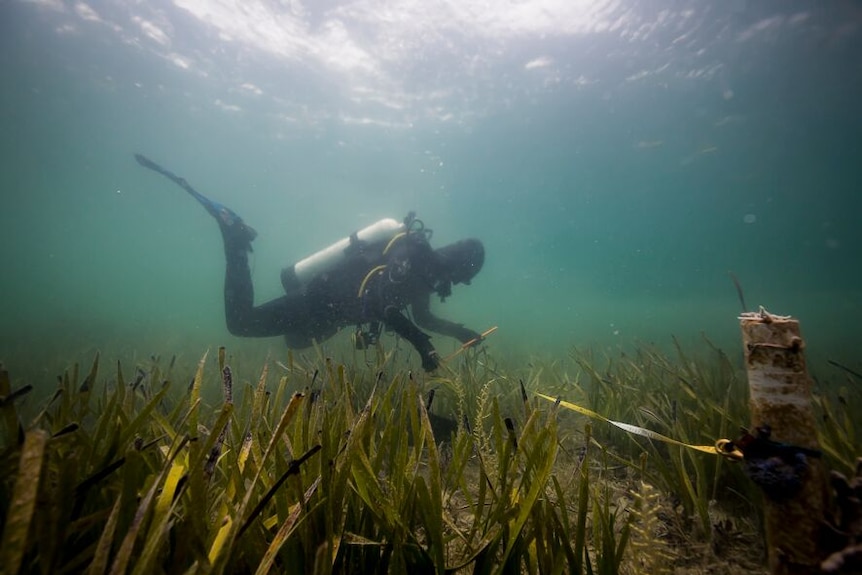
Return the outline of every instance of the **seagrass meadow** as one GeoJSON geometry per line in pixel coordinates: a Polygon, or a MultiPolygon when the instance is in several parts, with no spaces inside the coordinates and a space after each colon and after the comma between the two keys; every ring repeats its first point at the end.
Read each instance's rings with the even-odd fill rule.
{"type": "Polygon", "coordinates": [[[727,575],[771,572],[779,560],[846,575],[862,557],[862,356],[862,192],[862,1],[852,0],[0,0],[0,575],[145,574],[727,575]],[[788,388],[751,377],[753,357],[762,365],[803,366],[792,378],[806,426],[758,407],[788,388]],[[363,230],[395,230],[405,219],[430,242],[421,261],[401,260],[390,237],[384,276],[363,230]],[[797,317],[802,328],[784,340],[752,339],[744,327],[785,324],[771,313],[797,317]],[[445,361],[433,374],[421,369],[420,350],[431,368],[429,342],[445,361]],[[308,350],[288,349],[323,333],[333,336],[308,350]],[[363,351],[349,340],[355,329],[370,336],[363,351]],[[466,259],[450,257],[457,245],[472,246],[466,259]],[[392,334],[410,328],[417,348],[392,334]],[[461,350],[465,333],[488,335],[461,350]],[[822,525],[825,543],[806,548],[822,525]],[[744,445],[750,454],[715,448],[744,445]]]}
{"type": "MultiPolygon", "coordinates": [[[[486,349],[470,350],[450,360],[434,377],[411,371],[398,347],[361,353],[329,347],[265,360],[254,366],[222,348],[202,353],[198,362],[156,356],[126,361],[93,354],[88,364],[72,364],[56,378],[56,391],[37,398],[30,385],[17,385],[15,373],[0,372],[2,443],[0,466],[1,567],[4,573],[315,573],[766,573],[761,524],[761,495],[735,461],[633,435],[539,398],[536,393],[562,398],[613,419],[648,428],[685,443],[710,444],[720,437],[735,437],[748,418],[746,383],[737,362],[706,342],[701,350],[665,353],[646,345],[614,354],[574,348],[566,357],[506,365],[486,349]]],[[[817,409],[821,444],[831,467],[852,475],[858,449],[859,377],[851,371],[837,370],[833,382],[818,381],[817,409]]]]}

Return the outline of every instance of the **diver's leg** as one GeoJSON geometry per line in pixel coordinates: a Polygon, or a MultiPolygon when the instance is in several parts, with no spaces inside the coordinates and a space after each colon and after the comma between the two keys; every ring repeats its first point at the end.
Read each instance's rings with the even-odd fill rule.
{"type": "Polygon", "coordinates": [[[279,335],[279,333],[267,333],[266,326],[260,320],[264,314],[255,311],[253,304],[254,297],[252,281],[248,261],[248,254],[252,249],[251,244],[257,233],[234,212],[225,206],[208,198],[196,190],[184,179],[141,154],[135,154],[136,161],[142,166],[158,173],[169,179],[193,197],[216,219],[222,234],[226,259],[226,271],[224,291],[226,318],[229,331],[237,335],[256,336],[279,335]]]}
{"type": "Polygon", "coordinates": [[[224,300],[226,324],[230,333],[241,336],[252,336],[252,317],[254,298],[253,284],[249,265],[248,256],[249,251],[245,249],[237,242],[231,242],[228,235],[223,233],[226,262],[224,289],[224,300]]]}
{"type": "MultiPolygon", "coordinates": [[[[303,334],[308,330],[305,303],[301,294],[285,295],[255,307],[253,285],[248,259],[248,250],[234,245],[226,238],[225,243],[226,267],[224,290],[224,300],[226,324],[230,333],[237,336],[254,337],[268,337],[286,335],[294,341],[311,340],[303,334]]],[[[294,343],[291,347],[304,347],[308,346],[294,343]]]]}
{"type": "Polygon", "coordinates": [[[302,317],[303,302],[288,298],[280,298],[254,308],[254,292],[247,254],[252,251],[251,243],[257,235],[254,229],[247,225],[235,212],[223,205],[208,198],[193,188],[186,180],[141,154],[135,154],[135,159],[140,165],[169,179],[193,197],[216,219],[222,234],[226,259],[226,270],[224,290],[225,310],[227,327],[232,334],[243,336],[260,337],[276,336],[288,333],[297,317],[302,317]]]}
{"type": "Polygon", "coordinates": [[[229,332],[237,336],[256,337],[268,337],[282,335],[290,328],[289,322],[302,310],[301,303],[295,298],[281,297],[256,307],[254,305],[254,292],[249,261],[249,254],[253,237],[246,231],[251,229],[238,218],[229,224],[217,217],[222,232],[226,262],[224,290],[224,301],[226,322],[229,332]]]}
{"type": "Polygon", "coordinates": [[[301,294],[285,295],[255,307],[253,285],[249,263],[250,240],[243,234],[226,226],[221,226],[224,243],[226,262],[224,293],[225,316],[228,329],[233,335],[251,337],[267,337],[285,335],[290,346],[300,348],[311,344],[312,331],[307,312],[307,303],[301,294]]]}

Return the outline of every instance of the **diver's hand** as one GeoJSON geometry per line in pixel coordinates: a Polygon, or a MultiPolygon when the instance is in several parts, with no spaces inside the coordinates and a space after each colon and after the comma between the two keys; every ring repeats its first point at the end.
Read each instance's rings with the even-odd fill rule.
{"type": "Polygon", "coordinates": [[[440,359],[438,354],[435,349],[431,349],[426,351],[421,354],[422,360],[422,366],[425,372],[429,372],[433,371],[439,367],[440,363],[440,359]]]}
{"type": "Polygon", "coordinates": [[[483,336],[479,333],[467,328],[462,327],[459,331],[456,337],[463,344],[468,344],[471,346],[479,343],[483,340],[483,336]]]}

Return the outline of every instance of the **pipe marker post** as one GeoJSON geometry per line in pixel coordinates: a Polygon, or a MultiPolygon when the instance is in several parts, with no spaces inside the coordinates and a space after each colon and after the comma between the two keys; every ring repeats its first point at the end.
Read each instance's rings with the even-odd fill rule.
{"type": "MultiPolygon", "coordinates": [[[[799,321],[790,317],[773,315],[761,308],[759,312],[744,313],[740,317],[746,367],[749,385],[752,429],[767,425],[771,430],[771,439],[788,445],[819,451],[815,419],[811,402],[811,380],[807,372],[799,321]]],[[[828,501],[828,481],[825,466],[821,458],[799,456],[805,470],[798,475],[799,484],[790,496],[777,498],[771,489],[764,487],[764,512],[770,571],[775,575],[805,575],[818,573],[822,554],[819,544],[828,501]]],[[[762,464],[768,471],[770,460],[750,464],[762,464]]]]}

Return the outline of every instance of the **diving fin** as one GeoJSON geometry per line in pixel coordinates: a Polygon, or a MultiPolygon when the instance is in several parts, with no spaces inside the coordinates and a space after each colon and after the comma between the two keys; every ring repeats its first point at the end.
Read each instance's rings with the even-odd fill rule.
{"type": "Polygon", "coordinates": [[[172,181],[196,199],[217,221],[224,234],[234,237],[240,236],[240,238],[250,243],[257,235],[256,231],[244,223],[241,217],[225,206],[208,198],[193,188],[186,180],[141,154],[134,154],[135,159],[141,166],[159,173],[172,181]]]}

